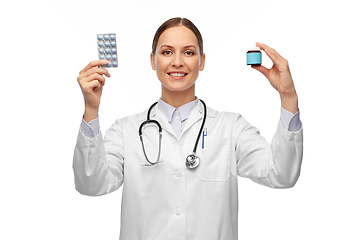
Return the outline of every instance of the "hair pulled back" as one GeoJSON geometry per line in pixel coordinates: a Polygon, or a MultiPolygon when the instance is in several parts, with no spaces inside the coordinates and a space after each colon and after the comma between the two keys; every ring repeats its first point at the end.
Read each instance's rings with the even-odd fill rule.
{"type": "Polygon", "coordinates": [[[185,18],[181,18],[177,17],[178,18],[172,18],[164,22],[157,30],[154,36],[152,47],[152,54],[156,55],[155,54],[158,41],[162,33],[166,30],[170,28],[180,26],[184,26],[191,30],[195,35],[197,39],[200,50],[200,54],[202,57],[203,53],[203,40],[200,32],[196,26],[189,20],[185,18]]]}

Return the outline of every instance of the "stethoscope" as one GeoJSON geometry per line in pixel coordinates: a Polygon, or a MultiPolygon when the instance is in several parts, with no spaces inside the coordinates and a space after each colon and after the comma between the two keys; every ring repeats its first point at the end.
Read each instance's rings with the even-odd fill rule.
{"type": "MultiPolygon", "coordinates": [[[[150,120],[150,115],[152,108],[158,103],[156,102],[152,104],[148,111],[147,116],[147,120],[142,123],[139,128],[139,133],[140,139],[142,146],[143,152],[147,161],[150,165],[145,165],[148,166],[152,166],[162,162],[158,160],[160,160],[161,148],[162,128],[159,122],[155,120],[150,120]],[[156,162],[151,162],[148,158],[145,150],[143,141],[142,136],[142,130],[144,126],[148,124],[153,124],[157,125],[159,133],[159,147],[158,154],[156,162]]],[[[186,163],[187,168],[191,169],[195,168],[199,165],[200,161],[200,158],[196,155],[196,151],[199,140],[201,135],[202,129],[203,129],[205,124],[207,111],[206,108],[206,104],[200,99],[199,99],[203,105],[204,107],[204,113],[202,123],[194,146],[192,154],[188,155],[186,158],[185,165],[186,163]]]]}

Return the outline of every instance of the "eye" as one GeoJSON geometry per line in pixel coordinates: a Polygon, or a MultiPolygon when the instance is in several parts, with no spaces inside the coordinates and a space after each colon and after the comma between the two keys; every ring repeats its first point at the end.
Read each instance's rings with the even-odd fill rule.
{"type": "Polygon", "coordinates": [[[187,51],[186,50],[185,55],[190,56],[191,56],[195,54],[191,51],[187,51]]]}
{"type": "Polygon", "coordinates": [[[167,56],[171,54],[171,51],[167,50],[166,50],[162,52],[162,54],[167,56]]]}

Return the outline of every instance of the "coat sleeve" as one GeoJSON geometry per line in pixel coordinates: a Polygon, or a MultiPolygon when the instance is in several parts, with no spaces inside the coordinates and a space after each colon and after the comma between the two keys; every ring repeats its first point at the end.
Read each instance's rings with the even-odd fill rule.
{"type": "Polygon", "coordinates": [[[284,129],[279,122],[277,129],[270,144],[259,134],[259,130],[248,123],[245,119],[240,116],[236,121],[235,133],[236,145],[235,150],[237,165],[237,171],[239,176],[250,178],[250,179],[259,184],[274,188],[289,188],[294,186],[300,175],[303,151],[303,128],[296,132],[290,132],[284,129]]]}
{"type": "Polygon", "coordinates": [[[74,152],[73,162],[73,166],[76,190],[82,194],[92,196],[97,196],[106,194],[116,190],[122,185],[124,177],[124,153],[122,131],[122,125],[119,119],[107,132],[104,139],[101,132],[94,138],[87,138],[80,130],[78,136],[74,152]]]}

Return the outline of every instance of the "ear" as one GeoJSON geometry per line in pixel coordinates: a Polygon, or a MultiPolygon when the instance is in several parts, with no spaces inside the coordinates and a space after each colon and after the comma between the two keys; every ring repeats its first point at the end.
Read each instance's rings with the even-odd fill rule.
{"type": "Polygon", "coordinates": [[[156,70],[155,57],[152,52],[150,55],[150,58],[153,71],[154,70],[156,70]]]}
{"type": "Polygon", "coordinates": [[[199,70],[202,71],[203,71],[205,64],[205,53],[203,53],[203,56],[202,54],[200,62],[200,66],[199,70]]]}

